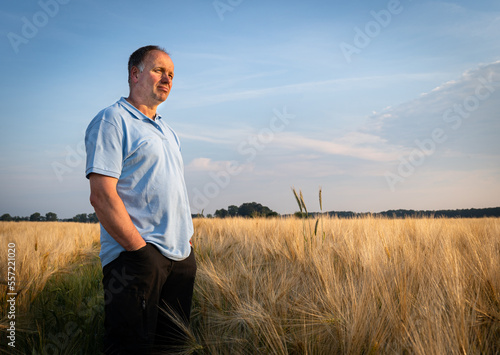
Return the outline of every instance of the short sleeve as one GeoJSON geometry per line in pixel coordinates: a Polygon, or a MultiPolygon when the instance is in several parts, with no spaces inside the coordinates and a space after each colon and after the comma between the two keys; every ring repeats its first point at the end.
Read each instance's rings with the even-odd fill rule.
{"type": "Polygon", "coordinates": [[[123,133],[113,124],[101,118],[93,121],[87,129],[85,137],[85,144],[87,157],[86,162],[86,177],[88,178],[90,173],[96,173],[116,178],[120,178],[123,164],[123,133]]]}

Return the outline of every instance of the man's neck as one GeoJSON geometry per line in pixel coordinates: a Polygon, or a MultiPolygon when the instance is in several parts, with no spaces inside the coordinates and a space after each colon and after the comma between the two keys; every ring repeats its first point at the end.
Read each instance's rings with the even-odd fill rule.
{"type": "Polygon", "coordinates": [[[154,106],[151,106],[144,104],[139,103],[130,96],[129,97],[125,99],[132,105],[145,115],[155,121],[156,113],[158,105],[154,106]]]}

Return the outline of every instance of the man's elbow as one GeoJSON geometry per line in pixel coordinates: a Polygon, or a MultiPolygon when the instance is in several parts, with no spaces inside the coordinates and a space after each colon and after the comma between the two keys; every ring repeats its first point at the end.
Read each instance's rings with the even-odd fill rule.
{"type": "Polygon", "coordinates": [[[95,210],[98,205],[98,199],[95,192],[91,192],[89,199],[90,203],[94,208],[95,210]]]}
{"type": "Polygon", "coordinates": [[[93,206],[94,210],[98,210],[102,208],[106,203],[110,199],[106,192],[96,187],[91,187],[91,191],[89,199],[91,205],[93,206]]]}
{"type": "Polygon", "coordinates": [[[94,208],[95,210],[102,209],[107,204],[112,201],[116,192],[116,179],[113,179],[92,174],[90,176],[90,191],[91,191],[89,199],[90,203],[94,208]]]}
{"type": "Polygon", "coordinates": [[[96,212],[102,209],[105,200],[104,196],[101,195],[103,194],[93,191],[92,191],[89,198],[90,203],[96,212]]]}

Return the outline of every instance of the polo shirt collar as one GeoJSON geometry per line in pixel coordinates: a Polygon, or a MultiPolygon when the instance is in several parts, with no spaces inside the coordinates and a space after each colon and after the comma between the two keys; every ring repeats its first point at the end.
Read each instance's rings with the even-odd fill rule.
{"type": "Polygon", "coordinates": [[[157,112],[154,120],[151,119],[145,115],[134,106],[127,101],[125,97],[121,97],[121,98],[118,102],[128,111],[136,118],[142,120],[146,120],[154,122],[156,122],[162,118],[157,112]]]}

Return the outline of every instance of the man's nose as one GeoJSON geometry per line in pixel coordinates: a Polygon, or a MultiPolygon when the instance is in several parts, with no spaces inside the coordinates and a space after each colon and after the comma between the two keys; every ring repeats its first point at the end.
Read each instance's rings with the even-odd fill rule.
{"type": "Polygon", "coordinates": [[[172,82],[172,78],[167,74],[163,74],[162,77],[162,82],[170,83],[172,82]]]}

